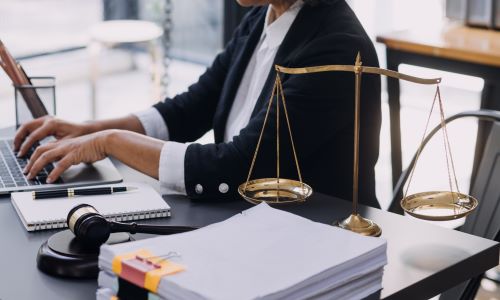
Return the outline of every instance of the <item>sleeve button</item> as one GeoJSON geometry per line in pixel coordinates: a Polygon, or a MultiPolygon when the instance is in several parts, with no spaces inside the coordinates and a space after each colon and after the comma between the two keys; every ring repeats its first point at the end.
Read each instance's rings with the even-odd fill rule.
{"type": "Polygon", "coordinates": [[[203,186],[201,184],[197,184],[195,187],[195,192],[198,194],[202,194],[203,192],[203,186]]]}
{"type": "Polygon", "coordinates": [[[219,186],[219,191],[222,193],[227,193],[229,191],[229,187],[228,184],[224,183],[221,183],[219,186]]]}

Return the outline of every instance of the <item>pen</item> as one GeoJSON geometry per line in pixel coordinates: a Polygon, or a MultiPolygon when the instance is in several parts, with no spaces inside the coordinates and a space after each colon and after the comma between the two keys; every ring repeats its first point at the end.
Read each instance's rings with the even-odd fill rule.
{"type": "Polygon", "coordinates": [[[109,187],[87,188],[76,189],[72,188],[41,191],[33,191],[32,194],[33,200],[38,199],[57,198],[64,197],[68,197],[70,198],[75,196],[96,195],[104,195],[130,191],[138,189],[135,187],[130,187],[121,186],[117,187],[109,187]]]}
{"type": "Polygon", "coordinates": [[[6,72],[11,75],[10,76],[15,85],[27,84],[27,82],[23,81],[23,79],[21,75],[19,70],[17,68],[15,59],[13,58],[1,40],[0,41],[0,58],[1,56],[3,62],[4,68],[5,68],[10,72],[6,72]]]}

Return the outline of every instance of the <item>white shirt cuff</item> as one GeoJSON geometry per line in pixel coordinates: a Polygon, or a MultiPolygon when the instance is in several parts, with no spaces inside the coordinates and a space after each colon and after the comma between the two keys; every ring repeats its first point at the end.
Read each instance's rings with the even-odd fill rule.
{"type": "Polygon", "coordinates": [[[163,140],[167,141],[169,139],[169,135],[168,128],[163,118],[157,109],[153,107],[146,110],[134,113],[134,115],[138,118],[142,125],[145,131],[146,135],[152,137],[163,140]]]}
{"type": "Polygon", "coordinates": [[[161,194],[172,194],[187,195],[185,186],[184,173],[184,162],[186,150],[189,145],[187,144],[175,142],[166,142],[162,148],[160,156],[159,169],[159,177],[161,194]]]}

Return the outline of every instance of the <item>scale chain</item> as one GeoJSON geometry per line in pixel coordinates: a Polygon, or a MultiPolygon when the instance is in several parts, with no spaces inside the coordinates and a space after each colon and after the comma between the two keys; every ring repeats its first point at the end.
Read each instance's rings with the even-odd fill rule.
{"type": "Polygon", "coordinates": [[[287,109],[285,97],[283,90],[282,83],[278,72],[278,88],[280,92],[281,98],[281,100],[283,104],[283,108],[290,138],[290,140],[291,144],[297,171],[300,183],[303,190],[304,192],[304,186],[300,169],[297,156],[295,147],[292,133],[288,114],[287,109]]]}
{"type": "MultiPolygon", "coordinates": [[[[445,150],[445,154],[447,167],[449,186],[450,186],[451,203],[455,202],[453,195],[453,187],[450,169],[450,162],[452,170],[457,193],[460,194],[460,193],[456,176],[453,159],[451,151],[447,129],[445,121],[443,103],[440,94],[439,85],[437,91],[438,97],[438,101],[440,110],[441,126],[443,134],[443,141],[445,150]],[[448,157],[449,154],[449,159],[448,157]]],[[[457,214],[456,207],[457,206],[453,205],[454,210],[454,214],[457,214]]],[[[459,196],[457,194],[457,201],[459,196]]]]}
{"type": "MultiPolygon", "coordinates": [[[[456,189],[459,194],[460,192],[456,175],[454,162],[453,157],[451,150],[451,146],[449,141],[449,137],[446,124],[445,122],[444,109],[444,105],[441,99],[440,92],[439,90],[438,93],[438,98],[440,107],[441,115],[441,121],[444,134],[444,138],[447,145],[447,147],[451,164],[451,168],[453,175],[456,189]]],[[[451,173],[448,169],[448,173],[449,177],[451,177],[451,173]]],[[[450,189],[451,187],[451,182],[450,184],[450,189]]],[[[451,178],[448,180],[451,181],[451,178]]]]}
{"type": "Polygon", "coordinates": [[[277,78],[273,87],[273,88],[270,99],[269,100],[268,106],[261,131],[258,140],[256,148],[254,153],[249,171],[246,182],[245,181],[244,191],[246,191],[249,180],[253,170],[256,159],[263,135],[267,121],[269,113],[273,98],[277,89],[276,82],[277,84],[277,78]]]}
{"type": "Polygon", "coordinates": [[[301,187],[304,192],[305,187],[302,178],[295,147],[288,113],[281,79],[279,75],[279,71],[277,70],[276,78],[271,95],[269,99],[266,113],[261,131],[257,143],[245,184],[244,191],[246,191],[256,160],[260,147],[267,122],[269,117],[269,113],[275,96],[276,98],[276,163],[277,197],[276,202],[279,202],[280,192],[280,116],[280,100],[281,100],[289,135],[296,167],[301,187]]]}
{"type": "Polygon", "coordinates": [[[417,152],[414,164],[411,170],[407,185],[404,193],[404,197],[406,199],[409,188],[411,184],[418,160],[420,156],[423,149],[423,144],[425,137],[427,133],[429,123],[437,100],[439,107],[440,119],[441,127],[443,134],[443,140],[445,152],[445,156],[448,176],[448,181],[450,190],[451,200],[454,204],[453,193],[453,182],[454,181],[456,189],[458,194],[460,194],[452,153],[444,115],[444,108],[443,103],[441,98],[440,89],[439,85],[437,85],[435,94],[427,120],[425,128],[419,148],[417,152]],[[452,177],[455,179],[452,181],[452,177]],[[451,166],[451,172],[450,169],[450,164],[451,166]]]}
{"type": "Polygon", "coordinates": [[[423,143],[425,139],[430,121],[435,105],[435,103],[437,99],[439,89],[439,85],[437,87],[431,107],[426,123],[426,124],[423,135],[422,136],[421,142],[417,151],[416,157],[415,158],[415,162],[410,172],[410,174],[406,188],[404,193],[403,198],[406,198],[407,196],[408,191],[411,184],[416,167],[419,158],[423,149],[423,143]]]}
{"type": "MultiPolygon", "coordinates": [[[[279,131],[280,119],[279,121],[280,111],[279,101],[280,95],[280,89],[278,85],[276,93],[276,162],[277,184],[277,190],[276,201],[279,202],[280,192],[280,136],[279,131]]],[[[277,72],[277,75],[276,84],[279,84],[279,75],[277,72]]]]}

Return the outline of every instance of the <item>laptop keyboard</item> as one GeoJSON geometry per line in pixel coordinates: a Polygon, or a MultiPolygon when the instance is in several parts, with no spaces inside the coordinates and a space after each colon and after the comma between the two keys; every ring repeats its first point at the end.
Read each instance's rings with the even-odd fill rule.
{"type": "MultiPolygon", "coordinates": [[[[25,157],[19,158],[16,155],[13,149],[13,140],[0,140],[0,188],[9,188],[40,185],[46,183],[46,179],[48,175],[54,167],[52,163],[48,165],[32,180],[28,180],[22,171],[27,164],[34,151],[39,144],[34,145],[28,152],[25,157]]],[[[56,183],[61,183],[60,178],[56,183]]]]}

